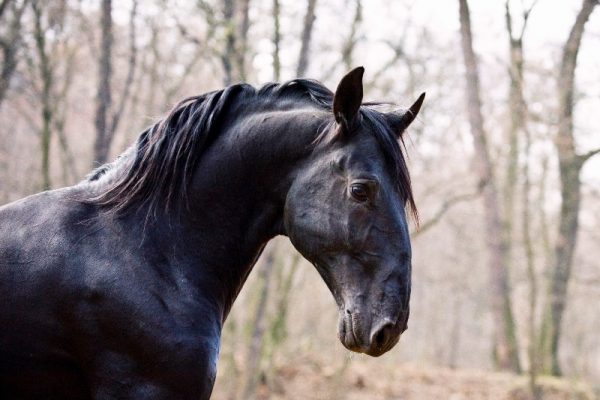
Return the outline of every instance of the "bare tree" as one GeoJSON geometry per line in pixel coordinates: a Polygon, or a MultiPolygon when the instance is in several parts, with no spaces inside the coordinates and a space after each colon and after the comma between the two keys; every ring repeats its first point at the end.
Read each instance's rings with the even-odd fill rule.
{"type": "Polygon", "coordinates": [[[0,67],[0,107],[5,97],[9,87],[11,78],[17,66],[17,58],[18,52],[21,46],[22,24],[22,17],[29,0],[17,1],[3,0],[0,4],[0,22],[5,28],[0,31],[0,53],[2,56],[2,64],[0,67]]]}
{"type": "Polygon", "coordinates": [[[68,184],[74,182],[78,177],[76,172],[75,161],[65,134],[65,125],[68,113],[68,97],[73,81],[75,62],[78,46],[74,45],[75,40],[73,35],[66,34],[67,19],[70,9],[65,2],[53,2],[37,1],[31,3],[33,29],[31,33],[32,45],[27,47],[26,57],[29,75],[29,86],[33,91],[32,105],[41,111],[41,120],[39,124],[32,119],[31,123],[32,129],[38,132],[40,138],[41,160],[41,187],[48,190],[51,186],[51,145],[53,136],[57,135],[61,159],[63,183],[68,184]]]}
{"type": "Polygon", "coordinates": [[[34,34],[35,46],[38,58],[39,74],[42,84],[41,95],[42,113],[42,125],[40,133],[41,139],[41,156],[42,190],[50,189],[51,185],[50,174],[50,144],[52,129],[53,118],[52,95],[52,90],[54,78],[53,69],[49,56],[46,41],[46,29],[42,24],[43,11],[41,2],[33,1],[32,6],[34,17],[34,34]]]}
{"type": "Polygon", "coordinates": [[[236,40],[234,12],[234,0],[223,0],[223,21],[225,29],[225,47],[223,52],[221,55],[221,60],[224,74],[223,81],[224,85],[228,86],[232,84],[234,79],[233,62],[235,55],[236,40]]]}
{"type": "Polygon", "coordinates": [[[273,52],[273,76],[275,81],[278,82],[281,76],[280,46],[281,42],[280,21],[280,4],[279,0],[273,0],[272,14],[273,18],[273,43],[274,47],[273,52]]]}
{"type": "Polygon", "coordinates": [[[258,294],[258,302],[253,321],[253,328],[250,340],[250,344],[246,361],[247,376],[243,394],[243,399],[249,399],[254,397],[254,393],[260,378],[263,372],[260,366],[264,345],[266,322],[266,314],[267,302],[270,292],[271,277],[275,261],[274,249],[272,247],[266,255],[264,262],[260,271],[260,280],[262,285],[258,294]]]}
{"type": "Polygon", "coordinates": [[[529,7],[523,10],[521,18],[521,28],[519,33],[514,32],[512,15],[510,9],[510,0],[505,2],[505,20],[509,42],[509,77],[510,85],[509,89],[508,108],[510,116],[510,123],[508,133],[508,147],[509,151],[504,186],[504,236],[507,246],[507,256],[512,262],[513,232],[513,226],[515,202],[515,195],[517,188],[517,176],[519,160],[519,144],[523,141],[524,155],[522,172],[523,184],[521,221],[522,241],[525,252],[525,262],[529,288],[529,324],[527,328],[530,388],[535,399],[540,398],[540,391],[537,383],[538,363],[537,343],[538,339],[536,316],[538,288],[534,265],[535,261],[534,247],[531,235],[531,216],[529,199],[531,188],[529,173],[529,159],[531,144],[531,134],[527,128],[526,115],[527,106],[524,95],[524,65],[523,40],[530,14],[536,4],[534,0],[529,7]]]}
{"type": "Polygon", "coordinates": [[[113,97],[111,83],[113,72],[112,57],[113,40],[112,0],[102,0],[101,7],[101,42],[99,60],[99,66],[96,117],[95,115],[96,136],[94,146],[94,162],[101,165],[107,161],[115,132],[119,124],[126,104],[130,96],[130,90],[134,79],[134,75],[137,62],[136,31],[135,21],[138,2],[134,0],[131,8],[129,22],[129,55],[127,76],[119,100],[113,104],[113,97]]]}
{"type": "Polygon", "coordinates": [[[485,234],[489,257],[491,297],[491,304],[495,330],[494,353],[496,363],[499,368],[520,371],[516,336],[510,296],[510,288],[507,264],[507,245],[502,233],[499,199],[496,183],[494,179],[493,167],[487,143],[487,136],[484,128],[479,83],[479,72],[475,54],[473,50],[470,18],[467,0],[459,0],[459,9],[461,33],[461,41],[465,67],[466,88],[469,120],[475,148],[475,166],[479,179],[484,204],[485,218],[485,234]]]}
{"type": "Polygon", "coordinates": [[[577,154],[576,149],[573,122],[575,78],[577,58],[585,26],[596,5],[598,5],[598,0],[584,0],[575,22],[563,47],[558,80],[558,96],[559,102],[558,119],[558,131],[554,142],[558,153],[562,203],[560,211],[558,233],[554,248],[554,262],[549,290],[549,303],[542,330],[542,348],[545,354],[544,362],[546,370],[556,375],[562,374],[558,356],[561,333],[561,323],[567,300],[567,288],[571,276],[573,256],[577,241],[579,212],[581,203],[581,187],[580,172],[586,161],[596,154],[600,153],[600,148],[584,154],[577,154]]]}
{"type": "Polygon", "coordinates": [[[112,114],[112,119],[110,122],[110,129],[111,141],[118,127],[127,102],[131,95],[131,89],[135,75],[137,60],[136,29],[136,24],[135,20],[137,14],[138,0],[133,0],[130,12],[129,23],[129,46],[128,67],[126,79],[118,102],[114,111],[112,114]]]}
{"type": "Polygon", "coordinates": [[[315,13],[317,0],[307,0],[307,4],[306,13],[304,19],[303,28],[301,38],[301,44],[296,73],[297,78],[305,76],[309,63],[310,47],[313,29],[314,22],[316,18],[315,13]]]}
{"type": "Polygon", "coordinates": [[[510,0],[505,2],[505,19],[509,42],[509,75],[510,81],[508,105],[510,120],[508,132],[508,156],[503,189],[503,200],[504,204],[503,211],[503,227],[505,239],[508,246],[508,256],[511,260],[512,236],[515,202],[515,195],[517,187],[517,172],[519,161],[519,143],[524,131],[526,106],[523,91],[523,65],[524,61],[523,50],[523,40],[530,14],[535,2],[527,9],[523,10],[520,33],[514,32],[512,17],[510,11],[510,0]]]}
{"type": "Polygon", "coordinates": [[[107,161],[111,138],[111,134],[109,126],[108,118],[111,107],[112,98],[110,85],[112,72],[112,62],[111,64],[113,35],[112,30],[112,0],[102,0],[101,5],[101,42],[99,60],[99,76],[97,96],[97,104],[95,120],[96,134],[96,138],[94,148],[94,163],[103,164],[107,161]]]}
{"type": "Polygon", "coordinates": [[[236,60],[239,77],[241,81],[247,81],[246,61],[248,50],[248,34],[250,26],[249,12],[250,8],[250,0],[240,0],[240,19],[237,36],[238,48],[236,52],[236,60]]]}

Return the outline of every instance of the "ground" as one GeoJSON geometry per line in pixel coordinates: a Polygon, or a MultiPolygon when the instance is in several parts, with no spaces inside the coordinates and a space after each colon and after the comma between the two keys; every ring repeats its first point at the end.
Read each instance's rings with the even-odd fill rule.
{"type": "MultiPolygon", "coordinates": [[[[531,400],[527,376],[518,376],[506,373],[494,373],[490,372],[404,365],[395,367],[388,364],[379,366],[375,363],[350,362],[346,365],[333,368],[324,363],[305,358],[274,369],[268,384],[264,382],[258,385],[256,399],[282,400],[286,399],[331,400],[343,399],[352,400],[431,400],[435,399],[462,400],[531,400]]],[[[542,388],[542,400],[592,400],[597,399],[589,386],[582,383],[542,376],[539,381],[542,388]]],[[[215,387],[214,400],[232,400],[231,389],[222,387],[215,387]]]]}

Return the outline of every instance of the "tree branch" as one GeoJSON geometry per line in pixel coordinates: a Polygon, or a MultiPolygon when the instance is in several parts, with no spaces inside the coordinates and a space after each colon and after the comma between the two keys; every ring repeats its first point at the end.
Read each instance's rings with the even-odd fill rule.
{"type": "Polygon", "coordinates": [[[589,160],[589,159],[597,154],[600,154],[600,148],[597,148],[586,153],[578,156],[580,160],[581,164],[582,164],[589,160]]]}
{"type": "Polygon", "coordinates": [[[505,21],[510,40],[512,41],[515,40],[514,38],[512,26],[512,17],[510,11],[510,0],[506,0],[505,5],[505,21]]]}
{"type": "Polygon", "coordinates": [[[523,14],[522,15],[523,19],[523,23],[519,37],[519,40],[522,40],[525,32],[530,15],[538,0],[534,0],[531,4],[529,8],[523,10],[523,14]]]}
{"type": "Polygon", "coordinates": [[[9,5],[10,0],[4,0],[0,1],[0,19],[4,13],[5,9],[6,10],[8,3],[9,5]]]}
{"type": "Polygon", "coordinates": [[[454,206],[462,202],[469,201],[475,199],[481,194],[480,190],[475,192],[456,195],[447,199],[438,210],[434,215],[434,216],[421,225],[417,230],[411,232],[411,236],[414,238],[422,234],[429,229],[434,226],[441,221],[444,215],[454,206]]]}

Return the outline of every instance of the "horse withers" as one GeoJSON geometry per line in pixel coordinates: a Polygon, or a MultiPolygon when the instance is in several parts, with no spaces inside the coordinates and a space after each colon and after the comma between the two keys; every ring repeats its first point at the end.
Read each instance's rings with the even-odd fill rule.
{"type": "Polygon", "coordinates": [[[406,327],[409,313],[411,253],[405,208],[415,208],[409,175],[399,142],[406,127],[413,121],[423,101],[423,94],[409,109],[383,113],[377,103],[362,103],[362,68],[354,69],[341,80],[335,94],[317,82],[299,79],[281,84],[268,84],[259,89],[240,84],[182,101],[163,119],[143,132],[134,145],[112,163],[101,167],[76,186],[36,194],[0,208],[0,397],[9,399],[54,398],[208,399],[213,388],[222,326],[235,299],[266,243],[276,235],[287,235],[298,251],[315,266],[334,296],[339,309],[339,338],[346,348],[378,357],[392,348],[406,327]]]}

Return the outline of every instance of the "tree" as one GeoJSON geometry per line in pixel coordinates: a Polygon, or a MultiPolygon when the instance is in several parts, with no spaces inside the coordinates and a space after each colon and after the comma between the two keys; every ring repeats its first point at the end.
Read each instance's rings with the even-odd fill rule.
{"type": "Polygon", "coordinates": [[[465,66],[465,71],[468,115],[475,148],[475,166],[478,176],[484,204],[485,233],[489,259],[492,315],[494,323],[494,355],[497,366],[502,369],[520,371],[519,357],[510,295],[510,288],[507,263],[508,258],[506,241],[502,233],[499,198],[487,142],[487,136],[484,126],[479,84],[479,72],[475,54],[473,50],[470,18],[467,0],[459,0],[459,9],[462,49],[465,66]]]}
{"type": "Polygon", "coordinates": [[[21,46],[21,34],[22,17],[29,0],[23,0],[22,2],[6,0],[0,1],[0,23],[5,26],[6,30],[1,32],[0,39],[0,53],[2,56],[2,64],[0,67],[0,106],[5,97],[10,84],[11,78],[17,66],[17,58],[18,52],[21,46]]]}
{"type": "Polygon", "coordinates": [[[98,61],[99,71],[98,76],[97,103],[95,119],[96,135],[94,146],[94,163],[103,164],[107,161],[115,132],[118,126],[126,103],[130,95],[130,88],[134,78],[134,73],[137,61],[136,32],[135,21],[137,6],[137,0],[132,1],[129,25],[129,36],[130,46],[127,76],[120,99],[113,108],[113,98],[111,85],[112,73],[113,24],[112,17],[112,0],[102,0],[101,7],[101,40],[100,53],[98,61]]]}
{"type": "Polygon", "coordinates": [[[236,52],[236,60],[240,81],[246,81],[247,79],[246,61],[248,50],[248,34],[250,26],[249,12],[250,8],[250,0],[240,0],[240,20],[238,28],[238,48],[236,52]]]}
{"type": "Polygon", "coordinates": [[[510,123],[508,133],[508,140],[509,148],[504,187],[504,236],[507,244],[508,252],[507,257],[512,260],[513,234],[515,199],[515,194],[517,190],[517,178],[519,159],[519,144],[523,142],[522,193],[522,202],[521,219],[522,241],[525,252],[525,263],[529,285],[529,304],[528,348],[530,389],[535,399],[541,397],[537,382],[538,362],[536,314],[538,290],[537,279],[535,273],[534,247],[531,235],[531,216],[529,199],[531,188],[529,173],[529,159],[531,144],[531,134],[527,128],[526,115],[527,106],[524,95],[524,65],[523,40],[531,12],[536,3],[536,0],[526,9],[522,13],[521,28],[519,33],[514,32],[513,23],[513,18],[510,11],[510,0],[505,2],[505,20],[509,42],[509,87],[508,108],[510,116],[510,123]]]}
{"type": "Polygon", "coordinates": [[[38,59],[39,75],[42,83],[41,96],[41,103],[42,125],[40,133],[41,139],[41,157],[42,189],[47,190],[51,188],[50,173],[50,144],[54,111],[52,104],[52,91],[54,79],[53,67],[49,58],[49,53],[46,42],[46,29],[42,24],[43,11],[41,2],[33,1],[32,6],[34,17],[34,37],[36,50],[38,59]]]}
{"type": "Polygon", "coordinates": [[[247,355],[246,364],[247,376],[243,394],[243,399],[250,399],[254,397],[254,393],[261,377],[263,373],[261,366],[261,361],[263,354],[265,338],[267,302],[270,296],[270,291],[271,277],[275,262],[274,248],[270,248],[265,257],[264,262],[259,271],[259,275],[261,286],[258,292],[258,302],[252,323],[253,327],[250,339],[250,344],[247,355]]]}
{"type": "Polygon", "coordinates": [[[310,51],[310,47],[314,22],[316,18],[315,13],[317,0],[307,0],[307,4],[306,13],[304,19],[303,28],[301,38],[301,44],[296,73],[296,77],[304,77],[308,68],[310,51]]]}
{"type": "Polygon", "coordinates": [[[272,14],[273,18],[273,23],[274,27],[273,32],[273,77],[275,82],[280,81],[281,75],[281,71],[280,50],[281,42],[280,19],[280,4],[279,0],[273,0],[272,14]]]}
{"type": "Polygon", "coordinates": [[[112,0],[102,0],[101,5],[101,41],[99,61],[99,77],[97,95],[97,104],[95,120],[96,134],[96,138],[94,148],[94,162],[100,164],[104,164],[108,157],[112,133],[109,128],[108,116],[111,108],[112,97],[110,84],[112,72],[112,62],[111,64],[113,35],[112,30],[112,0]]]}
{"type": "Polygon", "coordinates": [[[561,324],[567,301],[567,290],[572,270],[573,257],[577,241],[579,212],[581,203],[581,186],[580,173],[587,160],[599,153],[600,148],[584,154],[578,154],[576,150],[573,121],[575,80],[575,72],[577,64],[577,58],[585,26],[596,5],[598,5],[598,0],[583,0],[582,6],[570,31],[568,38],[563,47],[558,78],[558,131],[554,141],[559,160],[560,192],[562,202],[559,217],[558,233],[554,247],[554,262],[548,296],[549,300],[542,331],[542,348],[545,356],[543,360],[546,371],[556,375],[560,375],[559,347],[561,335],[561,324]]]}
{"type": "Polygon", "coordinates": [[[228,86],[232,84],[234,79],[233,62],[235,56],[236,40],[236,35],[234,13],[234,0],[223,0],[223,20],[225,31],[225,48],[221,55],[221,60],[224,74],[223,81],[224,85],[228,86]]]}

